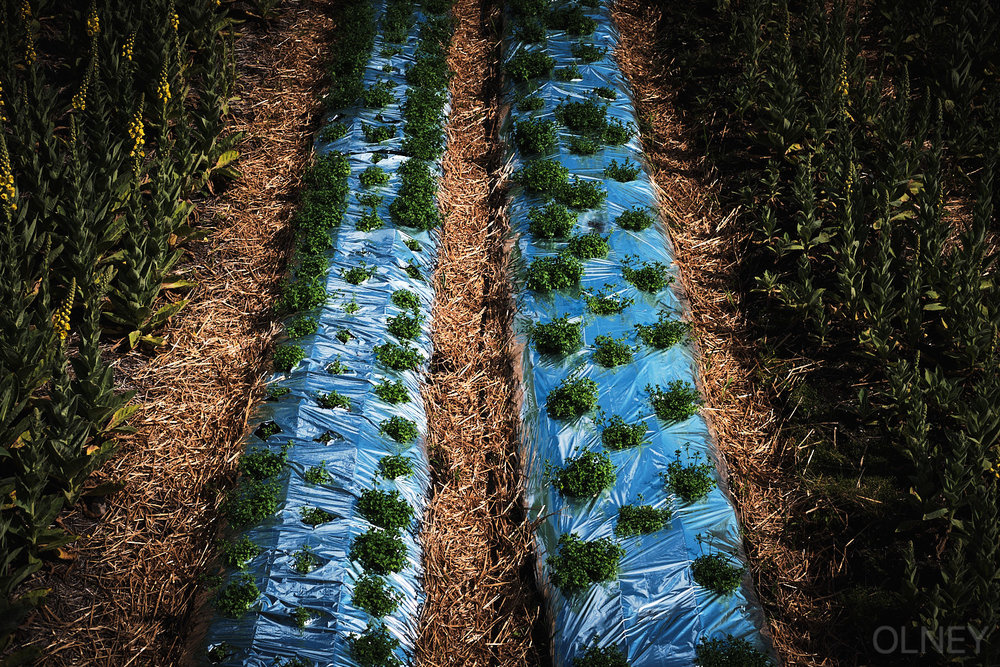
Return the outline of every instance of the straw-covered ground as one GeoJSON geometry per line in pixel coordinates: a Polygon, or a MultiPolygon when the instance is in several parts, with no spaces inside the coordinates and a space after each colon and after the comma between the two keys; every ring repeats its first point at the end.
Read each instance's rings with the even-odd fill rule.
{"type": "Polygon", "coordinates": [[[788,515],[808,510],[808,500],[795,480],[793,454],[780,446],[778,422],[768,389],[758,379],[755,338],[735,296],[740,292],[739,264],[743,233],[735,223],[736,211],[723,211],[718,204],[718,181],[694,139],[695,124],[682,116],[673,102],[676,91],[669,74],[671,58],[662,48],[661,30],[679,29],[661,20],[661,12],[649,0],[617,0],[613,10],[623,40],[616,56],[635,93],[636,108],[642,124],[644,149],[659,190],[661,206],[670,227],[682,284],[689,300],[705,405],[703,410],[728,466],[731,488],[743,533],[752,575],[778,655],[787,665],[829,665],[816,651],[816,636],[830,616],[813,589],[807,553],[792,549],[781,535],[788,515]]]}
{"type": "Polygon", "coordinates": [[[421,619],[417,656],[422,665],[503,666],[543,664],[548,650],[539,644],[540,604],[534,592],[532,534],[521,508],[520,464],[517,455],[519,413],[511,334],[512,310],[505,238],[508,227],[502,212],[504,197],[500,188],[504,154],[497,135],[499,127],[499,7],[488,0],[458,0],[453,7],[457,25],[449,54],[451,106],[439,199],[445,216],[435,280],[434,354],[424,398],[429,419],[428,451],[433,467],[433,486],[422,533],[427,601],[421,619]]]}
{"type": "Polygon", "coordinates": [[[124,485],[102,505],[77,506],[59,520],[81,538],[71,545],[74,560],[43,569],[31,585],[52,588],[48,603],[23,627],[16,643],[41,647],[43,665],[183,665],[199,608],[208,594],[198,580],[213,557],[220,493],[231,485],[248,418],[261,398],[267,356],[275,333],[270,308],[282,273],[290,239],[289,226],[319,107],[334,0],[289,0],[266,24],[254,21],[242,24],[236,46],[238,81],[228,130],[245,134],[239,145],[241,178],[222,193],[200,202],[194,216],[208,237],[190,245],[181,265],[199,285],[189,295],[191,301],[164,330],[167,348],[150,356],[136,351],[114,360],[119,388],[136,391],[135,401],[144,406],[131,421],[137,432],[121,442],[118,452],[96,477],[124,485]]]}

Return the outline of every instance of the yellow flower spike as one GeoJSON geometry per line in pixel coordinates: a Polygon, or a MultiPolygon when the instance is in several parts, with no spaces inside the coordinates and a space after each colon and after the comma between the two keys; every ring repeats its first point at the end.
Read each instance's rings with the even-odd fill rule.
{"type": "Polygon", "coordinates": [[[23,0],[19,12],[21,20],[25,21],[29,20],[32,16],[32,11],[28,0],[23,0]]]}
{"type": "Polygon", "coordinates": [[[61,341],[65,340],[69,332],[70,326],[70,317],[76,292],[76,282],[75,277],[72,279],[66,296],[60,307],[55,314],[53,320],[55,330],[58,334],[61,341]]]}
{"type": "Polygon", "coordinates": [[[165,104],[170,100],[171,94],[168,78],[168,73],[166,64],[164,64],[161,70],[159,82],[157,88],[157,97],[161,103],[165,104]]]}
{"type": "Polygon", "coordinates": [[[95,2],[92,2],[90,8],[87,19],[86,27],[87,35],[92,38],[93,38],[100,34],[100,24],[95,2]]]}
{"type": "Polygon", "coordinates": [[[175,11],[170,13],[170,24],[173,30],[176,32],[179,30],[179,16],[175,11]]]}
{"type": "Polygon", "coordinates": [[[5,122],[8,120],[5,113],[6,109],[3,94],[3,90],[2,83],[0,83],[0,122],[5,122]]]}
{"type": "Polygon", "coordinates": [[[130,156],[134,161],[134,171],[138,174],[142,159],[146,156],[143,149],[144,143],[144,126],[142,114],[143,108],[143,101],[141,97],[139,106],[129,124],[128,129],[129,135],[133,142],[133,147],[130,152],[130,156]]]}
{"type": "Polygon", "coordinates": [[[134,53],[135,32],[133,32],[126,41],[122,48],[122,57],[129,61],[132,61],[134,53]]]}
{"type": "Polygon", "coordinates": [[[10,160],[5,141],[0,134],[0,200],[4,205],[4,211],[6,215],[17,209],[16,198],[16,190],[10,160]]]}
{"type": "Polygon", "coordinates": [[[27,65],[31,65],[35,62],[37,55],[34,45],[32,36],[31,36],[30,32],[26,34],[24,58],[27,65]]]}

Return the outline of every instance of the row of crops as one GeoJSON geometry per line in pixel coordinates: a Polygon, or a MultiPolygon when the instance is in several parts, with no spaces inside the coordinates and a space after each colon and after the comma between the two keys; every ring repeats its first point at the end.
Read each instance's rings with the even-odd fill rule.
{"type": "MultiPolygon", "coordinates": [[[[54,524],[62,509],[77,502],[91,473],[112,453],[114,436],[137,406],[126,407],[129,395],[114,392],[112,369],[102,356],[102,347],[119,340],[122,347],[162,344],[155,331],[185,304],[182,291],[191,285],[172,271],[181,254],[178,245],[197,232],[187,223],[193,207],[187,198],[216,178],[234,176],[232,140],[220,138],[234,80],[230,20],[215,0],[175,3],[171,0],[58,3],[21,1],[0,4],[0,462],[0,651],[21,620],[44,599],[46,590],[25,590],[21,584],[47,560],[68,557],[64,547],[75,538],[54,524]]],[[[102,495],[111,488],[87,488],[88,495],[102,495]]]]}
{"type": "Polygon", "coordinates": [[[977,1],[895,3],[875,1],[862,13],[850,2],[790,4],[755,0],[723,6],[710,2],[674,7],[664,16],[664,26],[684,25],[683,35],[664,27],[664,46],[675,53],[685,99],[695,111],[723,109],[730,120],[725,139],[708,127],[709,153],[734,185],[749,238],[741,269],[755,282],[744,307],[759,327],[765,382],[775,384],[787,423],[783,435],[802,452],[795,465],[811,501],[789,523],[783,537],[792,549],[811,551],[821,595],[829,595],[840,618],[841,644],[875,659],[868,639],[876,626],[922,627],[931,633],[966,625],[993,638],[961,646],[976,664],[992,664],[1000,653],[1000,558],[997,513],[1000,473],[1000,299],[997,294],[997,157],[1000,150],[1000,40],[996,3],[977,1]]]}
{"type": "Polygon", "coordinates": [[[514,109],[505,130],[513,150],[514,184],[510,215],[517,238],[520,330],[525,393],[523,445],[527,479],[525,502],[540,522],[537,531],[539,581],[547,599],[554,664],[578,667],[614,665],[769,664],[760,633],[763,620],[747,581],[738,522],[717,473],[718,456],[699,411],[692,350],[674,282],[673,256],[652,183],[644,168],[629,88],[612,56],[619,38],[612,25],[609,7],[598,2],[551,4],[542,0],[513,1],[506,47],[507,97],[514,109]]]}
{"type": "Polygon", "coordinates": [[[438,214],[435,197],[444,136],[448,75],[445,56],[452,29],[446,1],[391,0],[348,4],[340,17],[330,68],[329,121],[317,137],[315,162],[307,173],[301,207],[295,219],[296,247],[279,306],[288,340],[277,347],[267,402],[240,463],[240,482],[223,504],[230,531],[220,551],[229,575],[215,597],[216,617],[207,635],[205,657],[210,663],[278,665],[338,664],[399,665],[412,654],[422,596],[418,526],[429,484],[428,463],[420,442],[427,426],[419,389],[422,368],[430,355],[429,319],[438,214]]]}

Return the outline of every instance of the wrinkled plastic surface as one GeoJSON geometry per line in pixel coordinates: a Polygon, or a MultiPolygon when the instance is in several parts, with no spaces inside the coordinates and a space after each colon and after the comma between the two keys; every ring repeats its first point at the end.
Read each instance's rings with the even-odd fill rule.
{"type": "Polygon", "coordinates": [[[378,36],[365,75],[365,85],[392,79],[397,103],[383,109],[350,108],[329,118],[349,126],[348,134],[334,142],[316,141],[317,152],[341,151],[351,159],[349,206],[329,256],[328,303],[312,315],[320,321],[318,333],[296,341],[308,356],[289,373],[276,373],[270,381],[292,391],[276,401],[265,403],[258,413],[261,422],[274,421],[282,431],[263,442],[253,434],[248,439],[248,451],[264,446],[276,450],[290,442],[279,513],[245,533],[265,550],[247,567],[263,594],[255,607],[240,620],[215,616],[205,643],[209,649],[226,641],[237,652],[221,664],[273,666],[296,656],[319,666],[347,666],[357,664],[349,657],[348,636],[363,631],[373,618],[351,604],[353,585],[363,574],[361,566],[347,559],[351,541],[371,526],[356,512],[356,501],[367,488],[398,489],[415,509],[416,520],[402,534],[407,545],[408,565],[403,571],[386,578],[405,597],[399,610],[383,620],[392,635],[402,643],[396,657],[404,659],[412,655],[419,609],[423,602],[421,553],[417,539],[429,484],[427,459],[422,445],[427,421],[419,395],[423,370],[397,372],[378,366],[372,348],[388,340],[418,348],[426,361],[431,355],[429,324],[433,291],[429,282],[435,259],[436,233],[396,229],[387,211],[399,186],[398,168],[407,158],[399,155],[402,138],[401,104],[405,98],[407,66],[412,63],[423,15],[418,14],[402,54],[382,57],[383,40],[378,36]],[[387,318],[403,312],[390,302],[393,291],[407,289],[420,296],[423,331],[417,341],[397,341],[387,330],[387,318]],[[355,195],[369,192],[385,195],[378,211],[386,226],[369,233],[355,231],[355,223],[366,209],[357,203],[355,195]],[[379,424],[395,414],[416,422],[421,435],[416,442],[403,446],[379,432],[379,424]],[[379,459],[389,454],[405,454],[414,461],[415,474],[407,478],[375,481],[379,459]],[[373,150],[388,153],[377,164],[392,175],[387,186],[363,189],[357,178],[371,163],[373,150]],[[372,392],[383,379],[403,381],[411,401],[389,406],[372,392]],[[376,115],[397,127],[396,138],[379,144],[366,144],[361,123],[379,124],[376,115]],[[320,559],[320,567],[304,575],[292,570],[293,554],[307,544],[320,559]],[[300,510],[315,506],[335,514],[335,520],[313,528],[300,521],[300,510]],[[341,271],[361,264],[378,267],[374,275],[357,287],[342,280],[341,271]],[[332,391],[350,398],[351,410],[321,408],[314,397],[332,391]],[[330,483],[309,485],[303,476],[310,467],[326,462],[330,483]],[[296,626],[289,613],[301,605],[316,615],[302,631],[296,626]],[[412,262],[429,281],[409,278],[403,267],[412,262]],[[333,375],[325,369],[336,360],[348,367],[348,373],[333,375]],[[408,239],[418,239],[423,249],[416,253],[403,244],[408,239]],[[345,328],[355,337],[344,344],[335,335],[345,328]],[[353,300],[359,308],[351,315],[344,308],[353,300]],[[393,67],[391,74],[382,70],[387,63],[393,67]]]}
{"type": "MultiPolygon", "coordinates": [[[[693,664],[696,646],[703,636],[733,635],[768,650],[761,636],[762,616],[746,577],[742,588],[730,596],[717,595],[693,582],[690,563],[700,555],[718,551],[742,553],[740,531],[733,507],[724,489],[715,488],[706,499],[688,504],[673,497],[660,477],[679,449],[684,461],[700,453],[704,460],[720,463],[704,419],[699,415],[673,425],[657,420],[643,388],[680,379],[695,384],[694,354],[688,342],[660,351],[641,344],[631,364],[607,370],[592,361],[593,343],[598,335],[628,336],[632,345],[639,343],[633,325],[654,323],[662,310],[680,315],[684,307],[671,287],[652,295],[638,290],[623,279],[620,262],[626,255],[638,255],[641,260],[672,265],[673,251],[662,219],[641,233],[624,230],[613,222],[626,208],[645,207],[656,217],[655,189],[645,168],[632,182],[621,183],[604,177],[603,170],[613,160],[644,164],[638,135],[625,146],[607,146],[590,157],[571,154],[565,141],[571,134],[561,124],[559,148],[542,157],[558,161],[583,180],[599,180],[609,195],[601,207],[581,213],[573,233],[597,232],[610,237],[608,258],[585,261],[581,289],[536,294],[524,287],[525,267],[536,257],[557,254],[566,244],[533,239],[528,231],[528,210],[544,202],[513,184],[510,215],[520,257],[517,261],[519,340],[523,346],[524,424],[522,443],[527,479],[525,500],[531,517],[547,516],[537,530],[539,579],[548,604],[554,664],[567,666],[591,644],[619,646],[634,667],[687,666],[693,664]],[[609,452],[617,470],[617,483],[592,500],[564,499],[544,476],[546,462],[558,467],[587,450],[601,451],[600,429],[591,414],[569,422],[552,421],[545,412],[546,396],[573,371],[599,384],[599,405],[608,415],[619,414],[629,423],[645,421],[650,442],[640,448],[609,452]],[[586,541],[613,536],[620,506],[641,503],[675,508],[667,527],[653,534],[619,540],[626,550],[617,580],[594,585],[568,598],[551,583],[545,557],[556,553],[559,536],[573,531],[586,541]],[[547,322],[564,315],[583,323],[584,347],[562,358],[539,354],[527,339],[525,323],[547,322]],[[621,315],[599,316],[589,313],[582,295],[599,291],[609,283],[616,293],[636,299],[621,315]]],[[[565,99],[608,101],[607,117],[638,125],[629,88],[612,56],[618,40],[607,6],[586,12],[600,25],[593,35],[580,39],[550,29],[544,48],[559,68],[577,64],[583,78],[568,82],[543,78],[527,83],[507,83],[506,95],[513,107],[504,129],[512,148],[512,120],[528,117],[555,119],[555,108],[565,99]],[[572,56],[571,45],[580,42],[605,47],[608,53],[596,63],[586,65],[572,56]],[[528,93],[544,98],[544,110],[530,114],[518,112],[515,101],[528,93]],[[603,85],[617,91],[616,101],[601,100],[590,91],[603,85]]],[[[507,30],[505,59],[542,46],[519,43],[507,30]]],[[[512,168],[519,169],[528,159],[515,152],[511,157],[512,168]]]]}

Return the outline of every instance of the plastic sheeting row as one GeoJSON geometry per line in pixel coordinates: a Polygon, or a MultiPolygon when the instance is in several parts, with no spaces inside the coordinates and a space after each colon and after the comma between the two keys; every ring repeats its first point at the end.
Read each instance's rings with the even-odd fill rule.
{"type": "MultiPolygon", "coordinates": [[[[573,154],[567,146],[573,134],[559,124],[558,147],[542,155],[511,154],[512,167],[517,170],[538,157],[557,161],[582,181],[598,182],[608,193],[601,207],[580,212],[574,233],[598,232],[606,237],[611,250],[605,259],[587,259],[579,289],[534,292],[525,287],[527,268],[534,259],[563,252],[567,243],[531,238],[528,212],[546,201],[513,184],[510,209],[513,231],[517,234],[519,290],[517,304],[522,323],[517,334],[523,347],[524,423],[522,443],[527,479],[525,500],[531,518],[544,516],[536,531],[540,583],[547,601],[555,665],[569,665],[591,646],[618,646],[633,667],[668,667],[694,664],[696,647],[702,638],[731,634],[768,651],[761,635],[762,617],[747,578],[734,594],[719,596],[694,582],[690,564],[700,555],[717,552],[731,553],[735,562],[743,561],[739,526],[724,484],[699,501],[686,503],[675,497],[660,477],[680,451],[681,461],[706,460],[720,463],[705,421],[699,414],[674,424],[656,418],[644,387],[680,380],[695,384],[693,350],[687,341],[662,351],[637,342],[634,326],[656,322],[661,312],[680,314],[683,308],[677,291],[667,288],[650,295],[623,279],[622,261],[632,255],[645,262],[672,265],[673,252],[663,220],[642,231],[627,231],[614,223],[624,211],[638,207],[656,213],[655,189],[645,168],[629,183],[606,178],[603,171],[612,161],[644,163],[638,136],[619,146],[607,146],[590,155],[573,154]],[[640,447],[609,452],[618,476],[613,486],[592,499],[565,499],[553,485],[545,464],[557,467],[586,451],[602,451],[601,429],[593,411],[575,420],[557,421],[546,416],[546,396],[571,374],[597,381],[599,409],[623,417],[626,423],[646,422],[648,442],[640,447]],[[559,537],[573,532],[585,541],[614,538],[625,550],[616,579],[567,595],[552,584],[552,570],[545,560],[558,552],[559,537]],[[552,321],[563,316],[582,323],[583,347],[561,358],[538,353],[529,333],[532,323],[552,321]],[[674,509],[673,517],[662,531],[616,540],[615,528],[620,506],[641,503],[674,509]],[[592,356],[597,336],[626,337],[638,344],[631,364],[607,369],[595,363],[592,356]],[[599,316],[589,312],[584,298],[608,287],[615,294],[635,301],[619,314],[599,316]]],[[[525,52],[544,51],[554,59],[555,69],[578,67],[570,76],[507,82],[506,95],[512,109],[504,130],[514,147],[514,121],[528,118],[556,120],[560,103],[592,99],[607,105],[607,119],[636,124],[630,90],[612,56],[619,40],[607,6],[585,12],[598,23],[595,33],[579,38],[551,28],[543,45],[518,41],[519,30],[506,30],[505,61],[525,52]],[[582,43],[605,49],[603,57],[589,65],[573,55],[582,43]],[[519,112],[519,102],[528,96],[543,98],[544,107],[534,112],[519,112]]]]}
{"type": "Polygon", "coordinates": [[[415,520],[402,533],[406,546],[408,567],[386,578],[403,596],[399,610],[381,620],[401,646],[395,654],[400,660],[412,654],[421,600],[421,551],[416,537],[429,483],[428,464],[423,447],[426,419],[420,399],[421,369],[399,372],[379,366],[372,348],[385,342],[400,342],[387,332],[387,318],[404,312],[391,301],[395,290],[408,290],[419,296],[422,332],[409,346],[417,348],[425,361],[431,357],[428,321],[434,292],[428,281],[412,277],[405,268],[415,264],[424,276],[430,276],[435,258],[436,232],[403,231],[389,223],[388,207],[399,185],[398,167],[408,159],[401,155],[401,136],[377,144],[367,143],[362,125],[402,125],[401,106],[407,87],[405,72],[415,57],[418,30],[425,17],[417,10],[415,23],[401,49],[387,45],[379,35],[363,78],[366,87],[389,80],[397,102],[380,109],[354,107],[329,119],[349,127],[345,135],[333,141],[316,140],[317,155],[337,150],[350,158],[348,210],[335,236],[327,278],[328,302],[312,315],[319,321],[318,332],[298,341],[307,356],[288,373],[276,373],[269,384],[291,390],[277,400],[265,403],[257,414],[264,425],[275,424],[281,432],[262,440],[260,427],[248,440],[247,450],[286,448],[287,469],[282,476],[283,498],[277,514],[246,533],[263,550],[246,568],[263,593],[254,608],[239,620],[215,616],[205,641],[209,651],[223,645],[234,649],[214,664],[253,665],[311,664],[319,666],[356,665],[350,656],[349,637],[378,621],[351,604],[354,585],[364,572],[348,555],[353,540],[372,526],[357,513],[357,500],[363,491],[377,486],[385,490],[398,489],[415,511],[415,520]],[[377,211],[386,224],[373,232],[356,231],[355,224],[366,210],[354,194],[366,192],[385,195],[377,211]],[[420,436],[412,443],[401,445],[380,431],[380,424],[396,414],[416,423],[420,436]],[[407,456],[415,467],[412,476],[387,479],[379,474],[379,460],[395,453],[407,456]],[[405,384],[410,400],[393,406],[374,395],[373,388],[385,379],[405,384]],[[358,175],[375,162],[391,176],[387,185],[364,189],[358,175]],[[350,409],[323,409],[315,397],[335,391],[350,399],[350,409]],[[363,264],[376,271],[358,287],[344,280],[341,272],[363,264]],[[308,546],[316,560],[315,568],[304,574],[294,570],[295,554],[308,546]],[[314,527],[302,522],[303,508],[321,508],[334,518],[314,527]],[[330,476],[322,483],[309,483],[306,473],[323,465],[330,476]],[[303,606],[311,616],[303,628],[298,627],[290,612],[303,606]]]}

